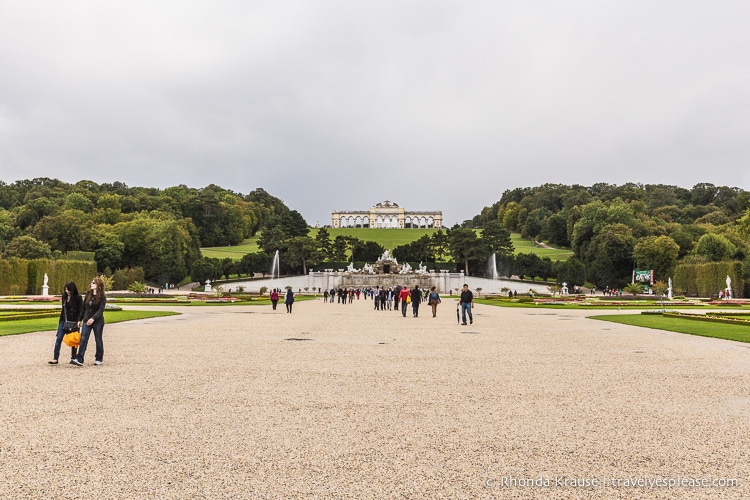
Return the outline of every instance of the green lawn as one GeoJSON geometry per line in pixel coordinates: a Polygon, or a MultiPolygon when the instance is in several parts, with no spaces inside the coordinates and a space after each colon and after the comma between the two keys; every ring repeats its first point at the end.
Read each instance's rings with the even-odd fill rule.
{"type": "MultiPolygon", "coordinates": [[[[432,235],[437,229],[389,229],[367,228],[328,228],[329,233],[332,241],[336,236],[352,236],[364,241],[374,241],[391,251],[398,246],[412,242],[425,235],[432,235]]],[[[209,247],[201,248],[201,252],[204,257],[219,258],[231,258],[238,261],[246,254],[260,251],[257,245],[259,234],[251,238],[242,241],[239,245],[222,247],[209,247]]],[[[541,257],[548,257],[553,260],[567,260],[573,253],[569,250],[550,249],[538,247],[532,242],[523,238],[517,233],[511,233],[511,239],[514,245],[515,253],[534,253],[541,257]]],[[[317,235],[318,229],[311,229],[308,235],[313,238],[317,235]]]]}
{"type": "MultiPolygon", "coordinates": [[[[56,332],[59,322],[58,316],[53,318],[34,319],[0,322],[0,336],[10,335],[41,331],[45,331],[56,332]]],[[[166,311],[153,311],[124,310],[120,311],[105,311],[105,321],[109,324],[119,322],[180,314],[181,313],[166,311]]]]}
{"type": "Polygon", "coordinates": [[[693,335],[745,342],[750,342],[750,326],[718,323],[712,323],[681,318],[672,318],[654,314],[630,314],[626,315],[612,315],[590,316],[591,319],[606,321],[628,325],[669,331],[693,335]]]}
{"type": "Polygon", "coordinates": [[[254,235],[256,236],[243,240],[238,246],[214,247],[209,247],[201,248],[201,253],[203,257],[216,258],[222,259],[228,257],[234,260],[240,260],[245,254],[258,252],[260,250],[257,245],[259,234],[254,235]]]}

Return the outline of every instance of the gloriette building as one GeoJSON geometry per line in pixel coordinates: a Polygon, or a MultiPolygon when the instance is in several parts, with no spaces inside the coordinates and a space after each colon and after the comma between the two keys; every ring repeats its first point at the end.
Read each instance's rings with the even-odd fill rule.
{"type": "Polygon", "coordinates": [[[442,228],[442,211],[406,211],[397,204],[387,200],[382,203],[378,203],[367,211],[332,211],[331,227],[336,228],[350,227],[399,228],[442,228]]]}

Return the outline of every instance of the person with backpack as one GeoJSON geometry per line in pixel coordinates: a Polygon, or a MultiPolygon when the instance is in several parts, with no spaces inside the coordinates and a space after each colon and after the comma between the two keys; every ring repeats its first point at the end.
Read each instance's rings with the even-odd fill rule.
{"type": "Polygon", "coordinates": [[[432,308],[432,318],[436,317],[437,306],[441,301],[440,297],[437,291],[435,286],[432,286],[428,295],[429,306],[430,304],[432,308]]]}

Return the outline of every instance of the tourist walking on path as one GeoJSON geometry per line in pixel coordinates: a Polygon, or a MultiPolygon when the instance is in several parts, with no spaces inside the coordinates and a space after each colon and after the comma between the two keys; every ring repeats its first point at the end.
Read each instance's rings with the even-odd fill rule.
{"type": "Polygon", "coordinates": [[[461,308],[462,316],[462,325],[467,325],[466,319],[467,313],[468,311],[469,321],[473,325],[473,318],[471,309],[474,307],[473,293],[469,289],[468,284],[463,284],[463,290],[461,291],[459,304],[461,308]]]}
{"type": "Polygon", "coordinates": [[[106,304],[105,285],[102,277],[95,277],[91,282],[90,287],[83,301],[83,307],[79,320],[81,331],[81,338],[76,358],[72,360],[74,365],[83,366],[85,354],[90,335],[93,329],[96,344],[95,359],[95,365],[101,365],[103,361],[104,350],[103,341],[103,330],[105,323],[104,316],[104,312],[106,304]]]}
{"type": "Polygon", "coordinates": [[[292,307],[294,300],[294,294],[292,288],[288,288],[286,293],[285,302],[287,313],[292,313],[292,307]]]}
{"type": "Polygon", "coordinates": [[[415,285],[415,288],[411,291],[413,315],[415,318],[418,317],[419,307],[422,301],[422,292],[418,285],[415,285]]]}
{"type": "Polygon", "coordinates": [[[436,317],[437,306],[441,301],[438,293],[434,285],[430,290],[428,297],[428,302],[430,306],[431,304],[432,310],[432,318],[436,317]]]}
{"type": "MultiPolygon", "coordinates": [[[[67,332],[63,330],[65,322],[74,322],[77,324],[81,313],[83,300],[74,282],[65,283],[64,291],[62,297],[62,308],[59,321],[53,355],[53,359],[47,363],[54,365],[58,363],[62,340],[64,336],[67,332]]],[[[71,347],[71,364],[76,357],[77,353],[77,347],[71,347]]]]}
{"type": "Polygon", "coordinates": [[[401,308],[402,316],[406,318],[406,312],[409,300],[411,302],[411,293],[407,286],[404,286],[398,295],[401,303],[401,308]]]}
{"type": "Polygon", "coordinates": [[[272,304],[272,310],[276,310],[279,299],[279,294],[277,289],[273,289],[270,295],[270,297],[272,304]]]}

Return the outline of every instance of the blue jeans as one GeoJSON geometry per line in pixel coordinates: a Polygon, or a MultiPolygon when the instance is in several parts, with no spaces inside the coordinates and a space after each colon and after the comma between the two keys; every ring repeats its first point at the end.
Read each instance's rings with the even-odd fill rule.
{"type": "Polygon", "coordinates": [[[81,327],[81,340],[79,345],[77,358],[82,364],[84,361],[84,356],[91,331],[93,330],[96,344],[95,361],[103,361],[104,350],[102,337],[104,325],[104,320],[101,319],[95,322],[90,326],[84,322],[81,327]]]}
{"type": "MultiPolygon", "coordinates": [[[[53,359],[58,361],[60,352],[62,341],[65,334],[63,331],[63,321],[60,321],[58,327],[54,349],[53,359]]],[[[76,347],[71,347],[71,359],[75,358],[77,353],[76,347]]]]}
{"type": "Polygon", "coordinates": [[[469,320],[473,323],[473,319],[471,307],[471,303],[467,303],[461,303],[462,317],[462,324],[467,324],[466,317],[468,311],[469,320]]]}
{"type": "Polygon", "coordinates": [[[405,318],[406,317],[407,305],[408,305],[406,301],[407,300],[402,300],[401,303],[401,308],[402,314],[405,318]]]}

